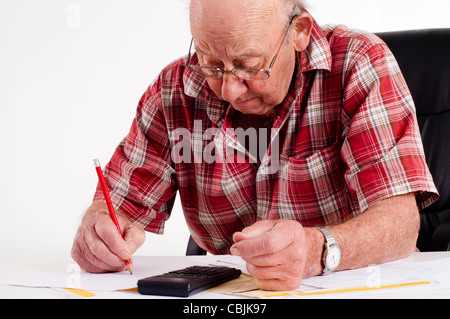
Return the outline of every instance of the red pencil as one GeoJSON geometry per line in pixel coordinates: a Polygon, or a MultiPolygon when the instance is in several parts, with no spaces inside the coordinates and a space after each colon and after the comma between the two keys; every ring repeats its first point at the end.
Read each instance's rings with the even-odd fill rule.
{"type": "MultiPolygon", "coordinates": [[[[104,177],[100,164],[99,160],[98,159],[94,159],[94,163],[100,183],[106,202],[109,212],[111,218],[116,226],[119,233],[122,237],[123,239],[123,235],[120,228],[119,224],[110,196],[104,177]]],[[[129,259],[125,261],[126,266],[131,275],[132,273],[132,264],[131,259],[129,259]]]]}

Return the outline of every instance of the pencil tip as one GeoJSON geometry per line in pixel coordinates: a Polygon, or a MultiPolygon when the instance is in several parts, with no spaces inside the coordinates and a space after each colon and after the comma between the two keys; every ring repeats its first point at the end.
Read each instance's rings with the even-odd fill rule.
{"type": "Polygon", "coordinates": [[[127,267],[130,274],[133,274],[132,267],[132,265],[131,264],[127,264],[127,267]]]}

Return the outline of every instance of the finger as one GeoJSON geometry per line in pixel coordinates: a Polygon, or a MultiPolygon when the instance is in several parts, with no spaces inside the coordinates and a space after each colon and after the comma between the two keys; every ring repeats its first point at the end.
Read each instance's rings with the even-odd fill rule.
{"type": "Polygon", "coordinates": [[[277,278],[277,275],[275,267],[265,266],[256,266],[253,264],[247,262],[246,265],[247,270],[251,276],[260,280],[267,280],[275,278],[277,278]]]}
{"type": "Polygon", "coordinates": [[[257,237],[244,240],[236,243],[232,246],[233,250],[237,250],[242,258],[246,261],[246,258],[269,254],[273,254],[284,250],[300,239],[303,228],[299,222],[288,220],[279,220],[273,222],[271,229],[266,223],[266,232],[257,237]]]}
{"type": "Polygon", "coordinates": [[[287,290],[291,290],[295,289],[299,287],[301,282],[301,277],[283,267],[258,267],[247,263],[247,269],[254,278],[258,286],[263,290],[270,290],[274,291],[287,290]]]}
{"type": "Polygon", "coordinates": [[[233,239],[235,243],[236,243],[240,241],[252,238],[255,238],[269,231],[274,227],[275,223],[275,221],[267,220],[263,220],[265,221],[259,221],[248,227],[247,227],[240,232],[236,232],[233,236],[233,239]]]}
{"type": "Polygon", "coordinates": [[[281,252],[277,252],[265,254],[257,255],[246,255],[242,254],[241,258],[250,264],[261,267],[276,267],[283,264],[286,260],[285,249],[281,252]]]}
{"type": "Polygon", "coordinates": [[[129,248],[127,244],[123,238],[122,239],[122,234],[118,231],[116,226],[112,220],[108,216],[104,216],[101,218],[99,218],[98,222],[94,224],[95,231],[105,246],[95,247],[102,251],[100,252],[106,254],[105,248],[122,260],[127,260],[131,258],[131,253],[129,248]]]}
{"type": "Polygon", "coordinates": [[[88,245],[86,239],[91,237],[86,237],[84,233],[77,235],[74,241],[71,254],[73,259],[78,263],[83,270],[90,272],[96,273],[100,273],[108,271],[121,271],[124,264],[118,267],[114,267],[105,262],[101,259],[96,256],[91,250],[88,245]]]}
{"type": "Polygon", "coordinates": [[[124,229],[124,239],[127,244],[131,254],[133,254],[145,241],[145,232],[141,225],[131,223],[127,225],[126,225],[124,229]]]}
{"type": "Polygon", "coordinates": [[[254,277],[255,282],[260,289],[264,291],[282,291],[287,290],[289,289],[284,289],[280,287],[281,285],[278,279],[271,279],[263,280],[255,278],[254,277]]]}
{"type": "Polygon", "coordinates": [[[109,265],[105,263],[101,260],[90,254],[85,254],[80,251],[79,247],[74,247],[72,251],[72,256],[75,261],[79,264],[81,269],[88,272],[95,273],[103,273],[109,271],[120,271],[125,270],[125,266],[113,268],[109,265]]]}
{"type": "Polygon", "coordinates": [[[95,230],[86,234],[84,242],[85,242],[88,252],[83,255],[94,265],[102,268],[109,271],[113,271],[122,270],[124,266],[124,259],[123,259],[111,251],[110,249],[100,237],[95,230]]]}
{"type": "Polygon", "coordinates": [[[231,247],[230,251],[234,254],[241,256],[244,260],[249,261],[245,258],[250,258],[263,255],[272,254],[284,249],[291,244],[291,235],[283,231],[275,225],[271,229],[266,228],[266,232],[261,233],[259,236],[246,239],[240,241],[236,243],[231,247]]]}
{"type": "Polygon", "coordinates": [[[275,278],[276,279],[266,279],[262,280],[260,279],[254,278],[255,281],[258,286],[261,290],[270,291],[290,291],[295,290],[300,287],[301,281],[298,280],[286,281],[275,278]]]}
{"type": "Polygon", "coordinates": [[[271,230],[272,230],[276,223],[275,221],[267,220],[259,221],[252,225],[246,228],[240,232],[236,232],[233,236],[234,245],[230,249],[231,254],[238,256],[253,254],[248,251],[249,247],[254,245],[254,243],[257,243],[259,239],[271,230]],[[241,249],[245,250],[242,253],[241,249]]]}

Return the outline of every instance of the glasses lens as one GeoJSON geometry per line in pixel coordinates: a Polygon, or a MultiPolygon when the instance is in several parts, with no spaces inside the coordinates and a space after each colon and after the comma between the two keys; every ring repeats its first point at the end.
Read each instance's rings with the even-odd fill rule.
{"type": "Polygon", "coordinates": [[[267,73],[263,70],[252,70],[240,69],[236,69],[232,71],[234,75],[239,78],[249,80],[267,80],[269,77],[268,73],[267,73]]]}
{"type": "Polygon", "coordinates": [[[222,74],[221,70],[214,68],[202,67],[193,65],[189,65],[188,68],[194,72],[198,74],[202,75],[206,77],[220,78],[224,74],[222,74]]]}
{"type": "MultiPolygon", "coordinates": [[[[241,79],[248,80],[267,80],[269,77],[269,73],[263,70],[236,69],[232,70],[232,72],[235,76],[241,79]]],[[[188,68],[197,74],[204,76],[208,78],[219,78],[223,77],[224,72],[217,68],[204,67],[193,65],[188,65],[188,68]]]]}

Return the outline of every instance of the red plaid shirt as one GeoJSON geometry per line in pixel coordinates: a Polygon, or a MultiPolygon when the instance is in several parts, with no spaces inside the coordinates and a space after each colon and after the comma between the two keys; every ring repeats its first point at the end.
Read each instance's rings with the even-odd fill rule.
{"type": "MultiPolygon", "coordinates": [[[[415,192],[419,208],[425,208],[439,197],[426,163],[412,99],[395,59],[384,43],[375,36],[349,30],[342,26],[321,28],[315,23],[309,48],[298,55],[298,70],[289,92],[282,104],[273,125],[271,145],[262,161],[256,161],[239,143],[231,128],[232,106],[218,99],[208,86],[205,79],[185,68],[186,59],[181,59],[166,67],[141,99],[129,134],[118,147],[105,169],[105,175],[114,205],[127,214],[132,221],[142,224],[149,231],[162,234],[165,222],[169,217],[178,191],[186,220],[193,237],[200,246],[212,253],[227,254],[232,243],[232,234],[263,219],[295,219],[306,227],[340,223],[362,213],[373,203],[393,196],[415,192]],[[190,154],[175,152],[180,143],[191,146],[190,154]],[[225,154],[233,154],[225,159],[225,154]]],[[[98,187],[94,200],[103,200],[102,192],[98,187]]]]}

